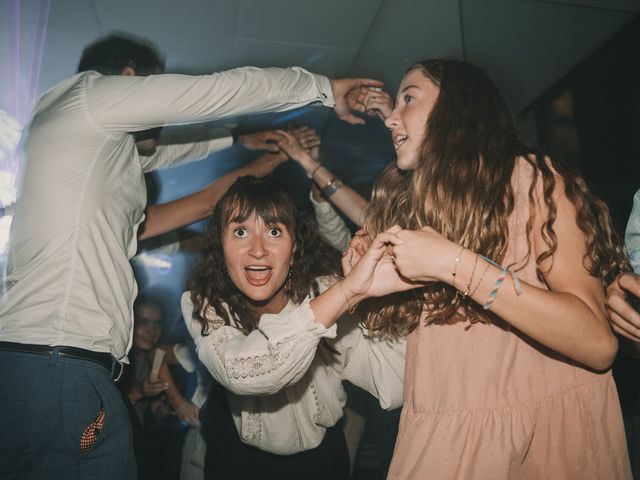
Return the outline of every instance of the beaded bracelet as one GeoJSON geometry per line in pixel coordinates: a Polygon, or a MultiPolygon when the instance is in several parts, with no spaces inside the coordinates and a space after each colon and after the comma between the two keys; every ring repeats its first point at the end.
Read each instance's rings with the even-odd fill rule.
{"type": "Polygon", "coordinates": [[[490,293],[489,297],[483,306],[483,309],[487,310],[491,308],[492,304],[495,299],[497,295],[498,290],[502,284],[507,274],[511,275],[514,285],[515,293],[519,296],[522,292],[521,286],[519,280],[517,276],[513,271],[508,269],[507,267],[503,267],[485,256],[481,255],[480,256],[482,259],[497,267],[501,269],[501,272],[495,283],[494,287],[490,293]]]}
{"type": "Polygon", "coordinates": [[[505,267],[501,272],[495,283],[494,287],[490,293],[489,297],[483,306],[483,310],[488,310],[491,308],[492,304],[496,297],[497,293],[503,282],[509,270],[505,267]]]}

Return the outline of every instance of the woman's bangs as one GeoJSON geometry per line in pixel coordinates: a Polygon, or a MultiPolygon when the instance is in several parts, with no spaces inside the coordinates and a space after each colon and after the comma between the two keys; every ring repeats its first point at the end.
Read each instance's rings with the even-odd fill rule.
{"type": "Polygon", "coordinates": [[[253,217],[260,219],[266,225],[281,223],[290,229],[295,225],[294,214],[288,201],[283,201],[284,197],[273,192],[261,192],[254,189],[252,191],[244,192],[232,196],[223,209],[223,216],[224,224],[228,224],[232,222],[239,223],[244,222],[253,217]]]}

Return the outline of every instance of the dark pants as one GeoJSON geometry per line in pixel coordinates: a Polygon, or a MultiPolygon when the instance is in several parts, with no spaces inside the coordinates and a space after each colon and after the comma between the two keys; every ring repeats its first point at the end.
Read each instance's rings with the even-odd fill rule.
{"type": "Polygon", "coordinates": [[[349,480],[349,463],[347,447],[343,432],[339,424],[328,429],[323,440],[319,446],[313,449],[292,455],[278,455],[263,451],[242,442],[233,422],[224,388],[214,381],[204,410],[201,416],[203,420],[203,431],[207,444],[205,463],[205,479],[212,480],[349,480]]]}
{"type": "Polygon", "coordinates": [[[92,361],[60,357],[56,354],[45,355],[0,350],[0,478],[25,480],[90,479],[134,480],[137,476],[133,452],[131,428],[126,408],[108,370],[92,361]],[[105,410],[104,427],[92,448],[87,453],[81,453],[80,440],[84,431],[98,416],[101,407],[105,410]]]}

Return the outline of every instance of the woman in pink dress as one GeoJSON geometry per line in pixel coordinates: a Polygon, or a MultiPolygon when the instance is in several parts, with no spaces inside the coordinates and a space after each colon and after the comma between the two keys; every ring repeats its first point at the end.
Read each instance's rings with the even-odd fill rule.
{"type": "MultiPolygon", "coordinates": [[[[392,336],[408,332],[404,407],[389,479],[629,479],[631,475],[617,391],[609,367],[617,352],[617,342],[606,319],[604,286],[627,266],[623,251],[612,228],[606,206],[589,192],[583,180],[550,158],[526,147],[518,138],[505,103],[490,78],[481,69],[462,61],[432,60],[417,64],[406,73],[397,95],[396,104],[384,123],[390,128],[397,153],[397,169],[387,169],[374,191],[367,228],[370,235],[388,229],[396,268],[403,277],[425,284],[423,288],[372,310],[367,319],[369,329],[392,336]]],[[[358,256],[354,248],[348,253],[354,263],[358,256]]]]}

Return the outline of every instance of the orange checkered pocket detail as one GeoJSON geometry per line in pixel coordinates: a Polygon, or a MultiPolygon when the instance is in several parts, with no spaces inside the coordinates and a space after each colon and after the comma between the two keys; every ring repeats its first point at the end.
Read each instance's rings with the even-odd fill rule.
{"type": "Polygon", "coordinates": [[[81,437],[80,442],[81,453],[87,453],[93,446],[104,426],[105,416],[105,412],[104,408],[101,408],[97,417],[84,431],[81,437]]]}

